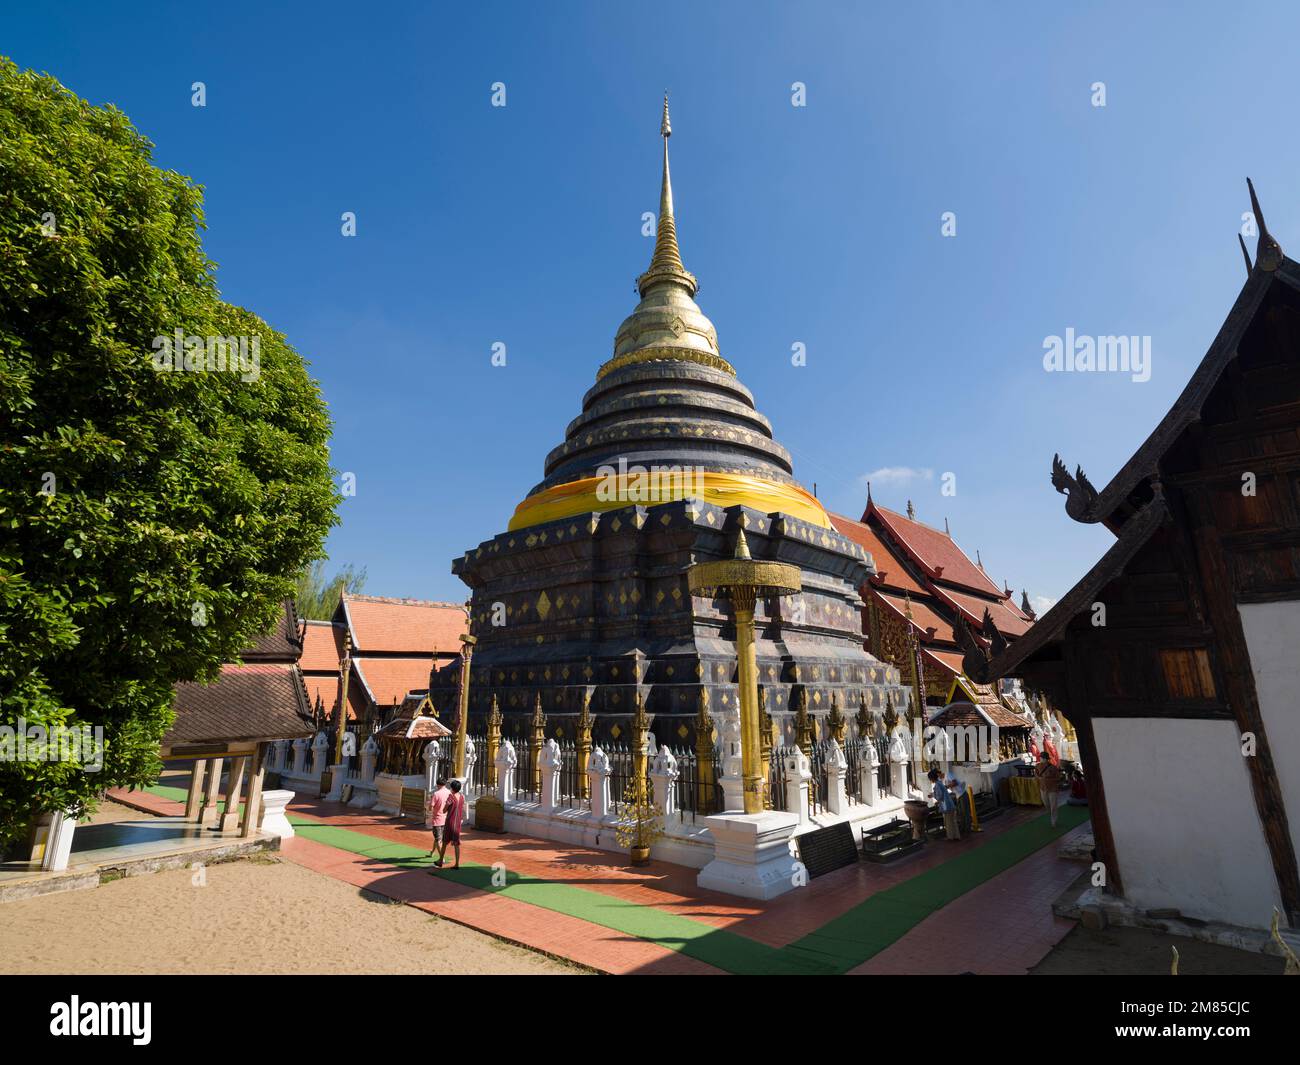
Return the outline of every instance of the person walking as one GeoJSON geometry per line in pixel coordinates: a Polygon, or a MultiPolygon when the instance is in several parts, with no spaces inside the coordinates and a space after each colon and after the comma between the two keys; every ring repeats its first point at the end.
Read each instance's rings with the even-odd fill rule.
{"type": "Polygon", "coordinates": [[[454,847],[455,863],[452,869],[458,869],[460,865],[461,830],[467,808],[466,798],[461,792],[461,781],[453,778],[448,785],[451,793],[446,805],[446,815],[445,828],[440,859],[436,864],[442,866],[442,858],[448,845],[454,847]]]}
{"type": "Polygon", "coordinates": [[[956,803],[939,770],[931,768],[928,777],[932,784],[932,795],[943,816],[946,838],[951,841],[961,840],[960,832],[957,821],[957,812],[956,803]]]}
{"type": "Polygon", "coordinates": [[[1040,796],[1049,813],[1051,826],[1055,827],[1057,822],[1061,775],[1060,767],[1053,762],[1048,752],[1044,750],[1040,754],[1035,770],[1040,796]]]}
{"type": "Polygon", "coordinates": [[[438,855],[433,866],[442,867],[446,843],[444,839],[447,816],[447,804],[452,795],[445,780],[440,779],[437,783],[437,788],[430,797],[428,804],[433,836],[433,844],[429,856],[438,855]]]}

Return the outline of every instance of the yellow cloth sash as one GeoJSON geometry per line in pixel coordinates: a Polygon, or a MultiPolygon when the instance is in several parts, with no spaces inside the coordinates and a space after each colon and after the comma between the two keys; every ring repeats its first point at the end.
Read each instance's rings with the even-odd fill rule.
{"type": "Polygon", "coordinates": [[[618,509],[634,505],[649,506],[692,498],[722,507],[742,504],[765,513],[782,512],[826,529],[833,528],[824,509],[815,497],[797,485],[780,484],[745,475],[688,470],[680,473],[634,471],[629,473],[590,477],[552,487],[527,498],[518,505],[507,529],[511,531],[580,514],[618,509]]]}

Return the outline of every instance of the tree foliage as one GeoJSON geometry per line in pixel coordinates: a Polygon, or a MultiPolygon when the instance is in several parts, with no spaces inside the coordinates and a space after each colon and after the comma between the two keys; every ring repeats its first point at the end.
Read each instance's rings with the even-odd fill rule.
{"type": "Polygon", "coordinates": [[[364,587],[367,577],[366,567],[356,569],[349,563],[336,571],[333,577],[325,578],[324,561],[317,561],[298,575],[296,584],[295,599],[299,616],[306,619],[331,620],[344,592],[359,593],[364,587]]]}
{"type": "Polygon", "coordinates": [[[209,679],[269,624],[303,567],[319,557],[338,502],[327,455],[330,423],[323,399],[298,353],[257,315],[222,301],[198,236],[203,224],[201,190],[184,177],[151,165],[152,146],[117,108],[90,106],[50,77],[24,72],[0,56],[0,726],[103,725],[106,745],[104,770],[90,774],[74,763],[0,760],[0,847],[19,836],[32,812],[83,807],[104,787],[146,784],[157,767],[157,744],[170,723],[175,682],[209,679]],[[258,337],[260,362],[256,375],[218,370],[169,372],[155,368],[156,338],[179,330],[188,337],[258,337]]]}

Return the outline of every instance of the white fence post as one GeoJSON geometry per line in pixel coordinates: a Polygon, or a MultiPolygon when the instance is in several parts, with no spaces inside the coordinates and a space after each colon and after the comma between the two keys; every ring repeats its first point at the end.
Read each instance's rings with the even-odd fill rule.
{"type": "Polygon", "coordinates": [[[312,776],[321,777],[325,767],[328,750],[328,739],[324,730],[320,730],[312,742],[311,749],[312,759],[310,772],[312,776]]]}
{"type": "Polygon", "coordinates": [[[809,822],[809,783],[812,778],[809,759],[798,746],[793,746],[784,757],[786,780],[786,812],[797,814],[800,826],[809,822]]]}
{"type": "Polygon", "coordinates": [[[365,783],[373,783],[375,776],[377,759],[379,748],[372,734],[361,749],[361,780],[365,783]]]}
{"type": "Polygon", "coordinates": [[[653,788],[652,802],[665,817],[676,812],[676,803],[675,784],[680,774],[678,761],[669,748],[661,746],[653,761],[650,774],[653,788]]]}
{"type": "Polygon", "coordinates": [[[550,812],[554,810],[560,805],[559,797],[561,751],[556,740],[551,737],[543,747],[540,753],[539,761],[541,784],[540,804],[543,811],[550,812]]]}
{"type": "Polygon", "coordinates": [[[860,779],[860,791],[865,805],[872,806],[876,805],[879,797],[878,793],[877,778],[879,759],[875,743],[868,737],[864,741],[864,755],[859,765],[860,779]]]}
{"type": "Polygon", "coordinates": [[[610,779],[611,769],[608,755],[598,746],[591,751],[588,762],[589,787],[592,817],[599,819],[606,817],[610,811],[610,779]]]}
{"type": "Polygon", "coordinates": [[[825,763],[828,783],[827,808],[830,813],[836,815],[848,815],[848,800],[845,783],[848,765],[847,760],[838,742],[832,738],[826,754],[825,763]]]}
{"type": "Polygon", "coordinates": [[[506,739],[501,744],[496,754],[495,763],[497,774],[497,797],[503,805],[507,802],[514,790],[514,781],[518,759],[512,740],[506,739]]]}

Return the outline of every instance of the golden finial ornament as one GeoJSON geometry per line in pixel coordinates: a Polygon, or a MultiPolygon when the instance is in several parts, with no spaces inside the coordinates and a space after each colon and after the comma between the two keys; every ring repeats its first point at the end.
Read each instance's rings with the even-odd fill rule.
{"type": "Polygon", "coordinates": [[[686,289],[693,297],[698,287],[695,277],[686,270],[682,261],[677,239],[669,162],[668,143],[671,133],[667,94],[665,94],[660,134],[663,140],[663,162],[660,207],[654,252],[648,269],[638,280],[638,290],[643,298],[653,286],[668,282],[674,283],[686,289]]]}

